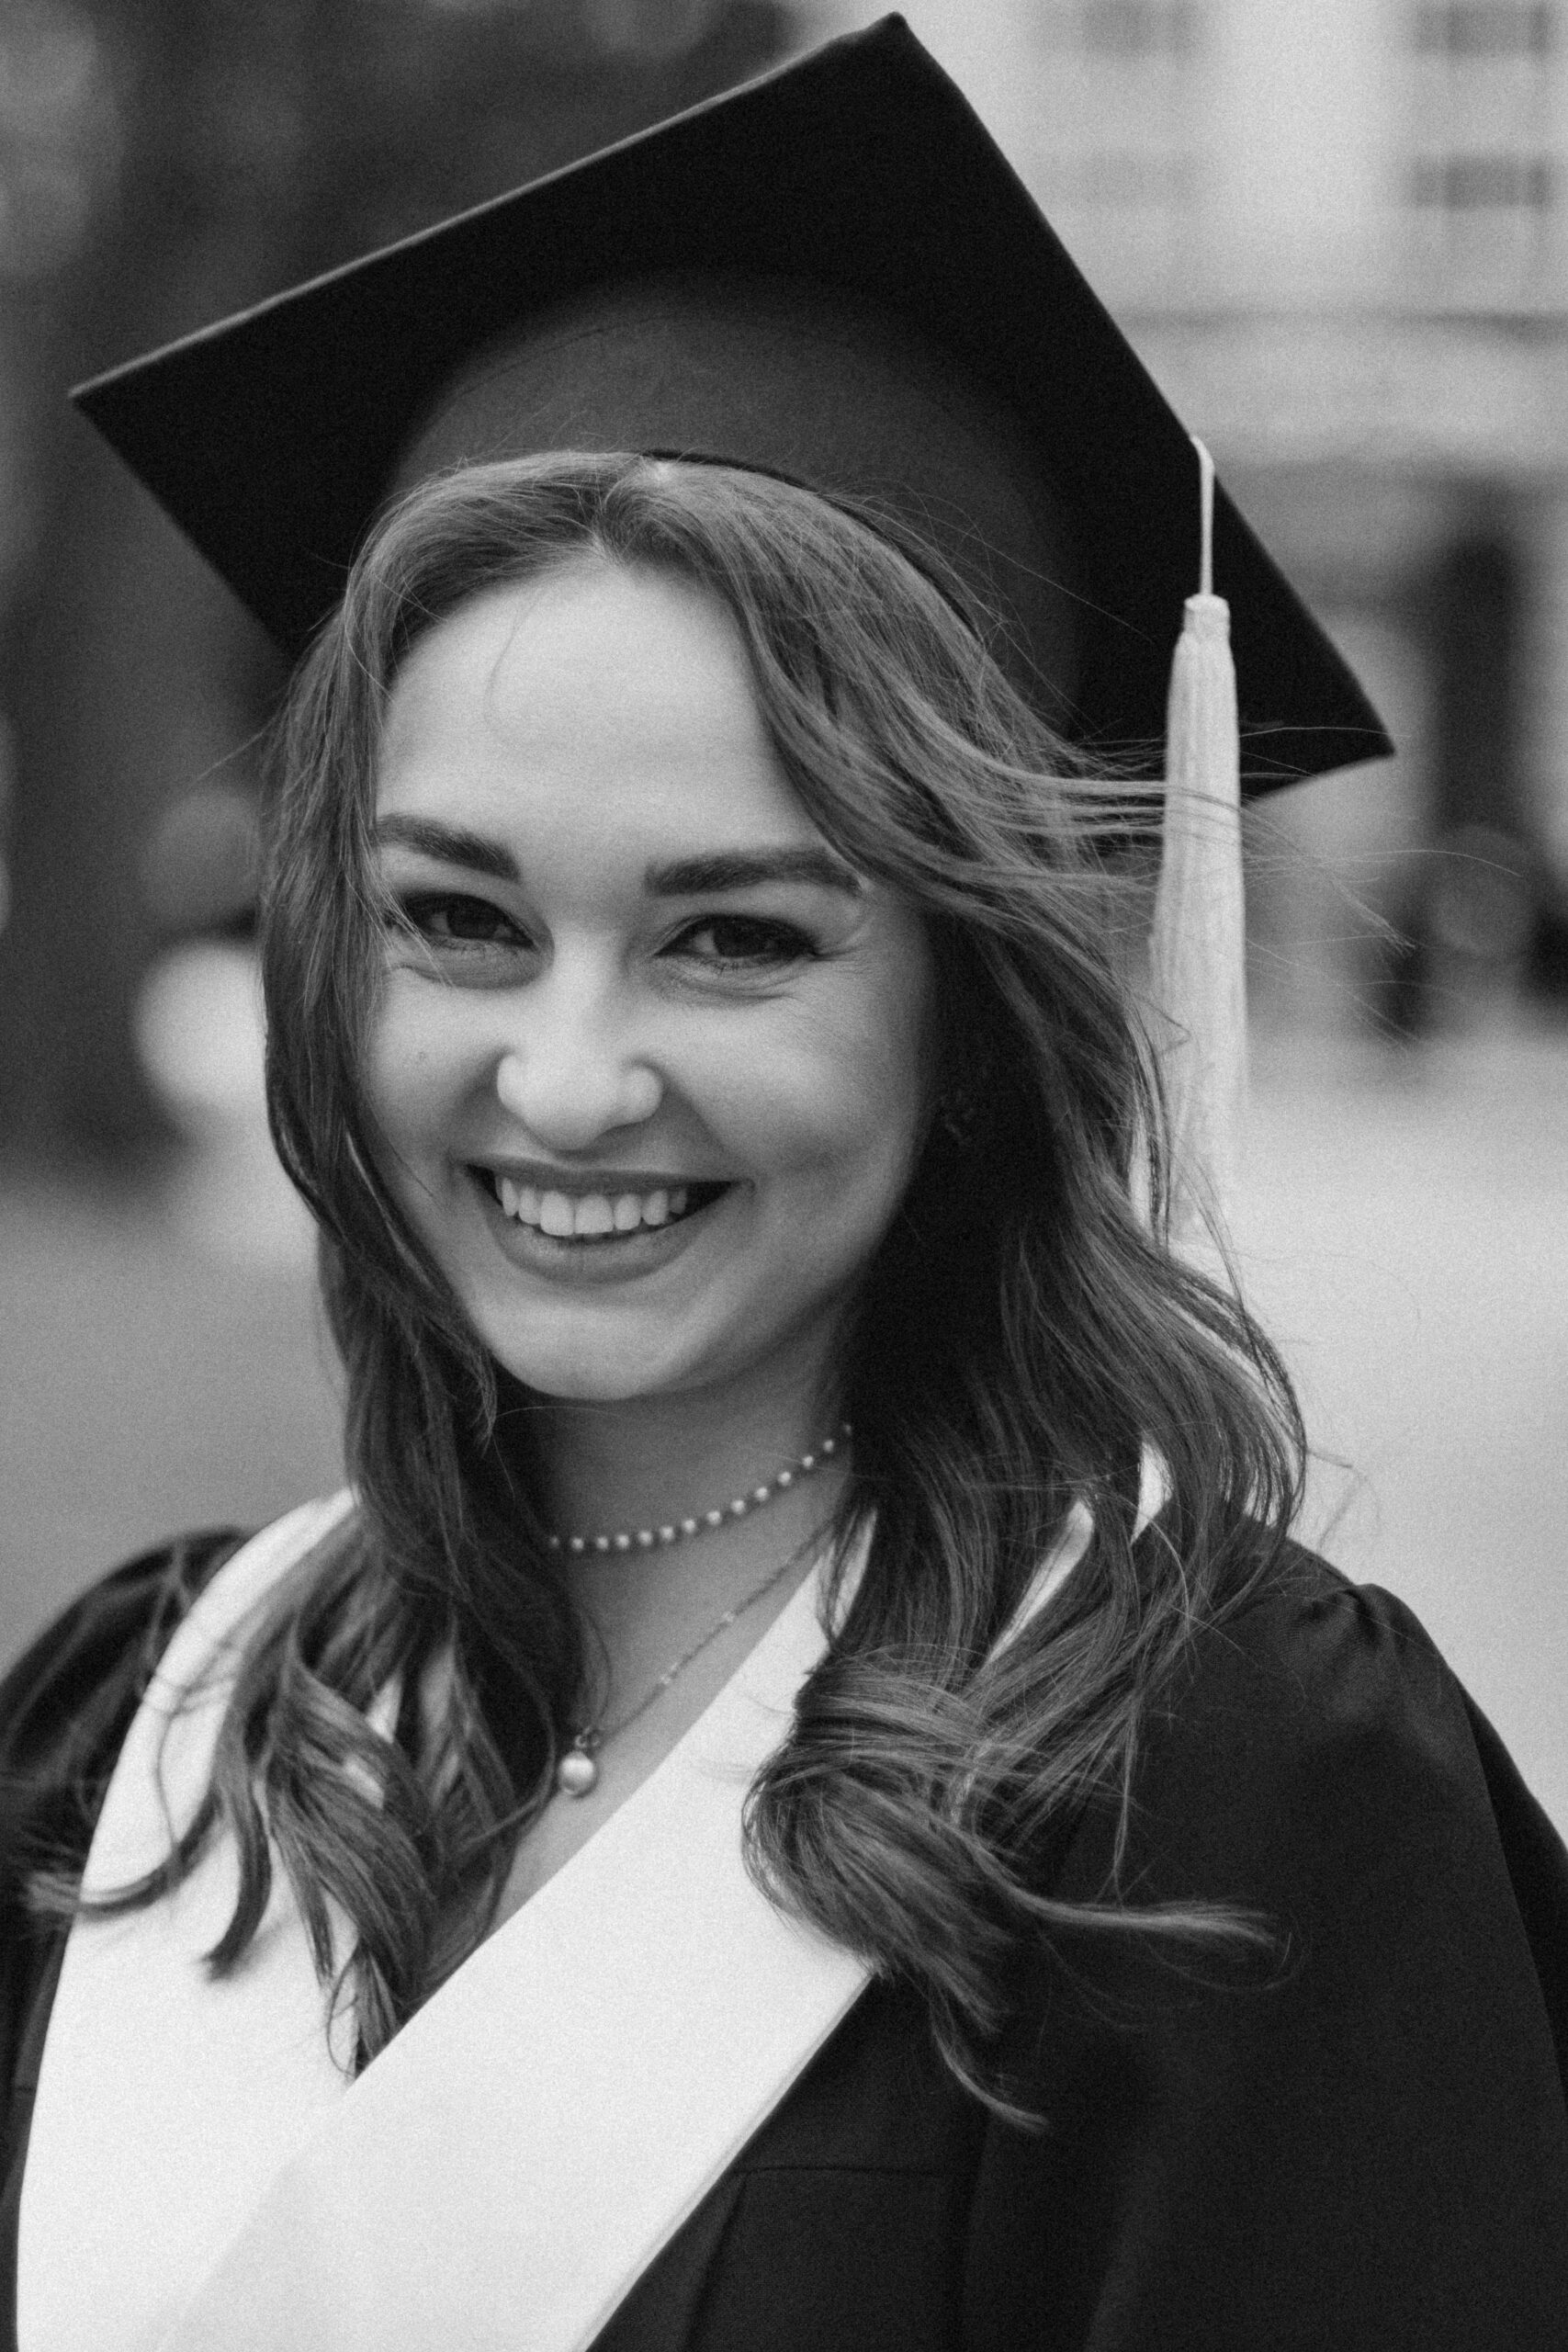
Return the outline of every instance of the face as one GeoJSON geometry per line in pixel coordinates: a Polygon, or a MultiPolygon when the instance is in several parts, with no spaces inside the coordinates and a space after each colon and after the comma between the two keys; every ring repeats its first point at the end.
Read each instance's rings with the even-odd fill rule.
{"type": "Polygon", "coordinates": [[[496,1360],[536,1391],[563,1399],[615,1400],[732,1385],[814,1361],[826,1370],[846,1309],[908,1182],[925,1124],[931,975],[923,930],[912,911],[841,865],[795,800],[767,739],[734,625],[717,604],[674,576],[588,559],[476,598],[418,641],[391,691],[378,776],[376,832],[385,879],[408,925],[391,930],[367,1083],[387,1180],[496,1360]]]}

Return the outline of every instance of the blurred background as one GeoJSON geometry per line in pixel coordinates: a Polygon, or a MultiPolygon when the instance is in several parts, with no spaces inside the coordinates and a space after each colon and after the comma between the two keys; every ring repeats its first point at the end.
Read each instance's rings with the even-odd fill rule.
{"type": "MultiPolygon", "coordinates": [[[[1255,1104],[1237,1248],[1250,1292],[1299,1374],[1317,1449],[1310,1530],[1341,1565],[1408,1598],[1495,1719],[1559,1826],[1568,1826],[1568,100],[1567,0],[919,0],[904,13],[967,92],[1268,541],[1363,674],[1401,743],[1398,760],[1276,797],[1248,820],[1255,1104]]],[[[259,736],[282,681],[259,631],[63,405],[68,383],[583,153],[881,10],[777,0],[0,0],[0,1653],[116,1558],[178,1526],[254,1523],[338,1477],[335,1377],[312,1304],[308,1233],[266,1146],[251,946],[259,736]]]]}

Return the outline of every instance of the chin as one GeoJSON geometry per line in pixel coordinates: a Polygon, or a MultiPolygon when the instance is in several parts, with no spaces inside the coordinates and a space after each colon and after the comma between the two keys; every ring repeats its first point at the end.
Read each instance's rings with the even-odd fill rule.
{"type": "Polygon", "coordinates": [[[790,1359],[803,1346],[815,1354],[838,1319],[837,1304],[818,1298],[801,1302],[800,1314],[781,1323],[775,1315],[763,1320],[755,1299],[728,1303],[729,1312],[715,1313],[718,1302],[708,1299],[708,1311],[679,1315],[666,1301],[664,1310],[626,1315],[564,1312],[529,1316],[525,1329],[516,1315],[474,1315],[477,1334],[499,1364],[536,1396],[584,1404],[623,1404],[706,1390],[727,1392],[772,1363],[790,1359]]]}
{"type": "Polygon", "coordinates": [[[553,1345],[536,1331],[522,1342],[515,1333],[485,1329],[481,1323],[479,1334],[498,1363],[513,1377],[536,1396],[580,1403],[624,1403],[697,1386],[735,1368],[728,1363],[710,1365],[708,1349],[682,1344],[667,1329],[640,1343],[635,1334],[604,1330],[562,1333],[553,1345]]]}
{"type": "Polygon", "coordinates": [[[553,1360],[544,1364],[500,1357],[506,1369],[535,1396],[565,1403],[622,1404],[658,1395],[689,1384],[629,1368],[622,1362],[553,1360]]]}

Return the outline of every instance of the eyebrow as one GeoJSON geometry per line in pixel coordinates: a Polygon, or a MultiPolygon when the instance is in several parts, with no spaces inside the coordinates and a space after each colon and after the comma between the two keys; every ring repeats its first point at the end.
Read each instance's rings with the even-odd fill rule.
{"type": "Polygon", "coordinates": [[[498,879],[515,883],[521,878],[516,864],[506,847],[482,834],[434,820],[409,816],[389,815],[377,821],[374,837],[378,847],[401,846],[441,862],[457,865],[498,879]]]}
{"type": "Polygon", "coordinates": [[[645,889],[656,897],[696,896],[738,891],[769,883],[807,883],[859,896],[863,886],[853,871],[825,848],[803,845],[714,854],[679,860],[647,868],[644,878],[645,889]]]}
{"type": "MultiPolygon", "coordinates": [[[[863,886],[854,872],[827,849],[811,845],[783,845],[757,850],[712,853],[653,865],[645,870],[644,886],[650,896],[669,898],[736,892],[772,883],[805,883],[859,896],[863,886]]],[[[514,884],[522,879],[516,862],[504,845],[485,835],[434,820],[410,816],[389,815],[378,822],[375,838],[378,846],[401,846],[429,857],[514,884]]]]}

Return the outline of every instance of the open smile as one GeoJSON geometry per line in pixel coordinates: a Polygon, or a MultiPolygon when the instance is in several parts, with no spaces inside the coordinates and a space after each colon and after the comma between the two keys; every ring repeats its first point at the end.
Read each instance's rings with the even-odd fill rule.
{"type": "Polygon", "coordinates": [[[734,1182],[709,1181],[606,1183],[591,1188],[522,1180],[497,1169],[471,1164],[468,1172],[485,1204],[490,1219],[502,1229],[509,1252],[537,1272],[566,1275],[631,1273],[663,1263],[685,1246],[720,1202],[736,1189],[734,1182]]]}
{"type": "Polygon", "coordinates": [[[622,1184],[587,1191],[516,1181],[498,1170],[478,1170],[506,1217],[557,1240],[602,1243],[678,1222],[706,1206],[730,1187],[722,1182],[677,1182],[636,1190],[622,1184]]]}

